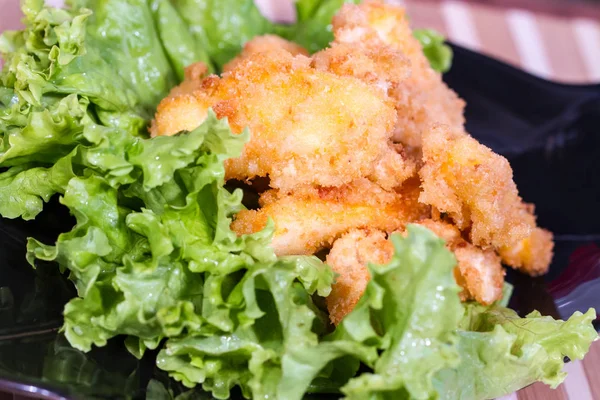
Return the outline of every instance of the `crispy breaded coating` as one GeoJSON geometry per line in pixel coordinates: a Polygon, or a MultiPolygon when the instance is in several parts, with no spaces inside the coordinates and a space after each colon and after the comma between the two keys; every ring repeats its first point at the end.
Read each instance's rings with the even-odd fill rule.
{"type": "Polygon", "coordinates": [[[247,210],[239,212],[230,227],[238,234],[246,234],[256,232],[264,228],[269,217],[273,219],[275,228],[272,244],[277,255],[304,254],[312,254],[321,249],[329,247],[335,239],[351,229],[360,228],[369,228],[392,232],[403,227],[407,223],[429,217],[429,207],[418,202],[419,190],[417,181],[409,181],[398,191],[385,191],[375,184],[366,179],[361,179],[338,188],[308,187],[299,188],[287,194],[274,190],[263,193],[260,199],[261,208],[257,210],[247,210]]]}
{"type": "Polygon", "coordinates": [[[501,264],[500,257],[491,249],[484,250],[475,246],[463,239],[459,230],[454,226],[445,222],[428,219],[416,223],[427,228],[446,241],[446,247],[455,254],[457,261],[457,266],[454,271],[456,281],[463,289],[460,295],[462,301],[475,300],[485,306],[501,299],[505,272],[501,264]]]}
{"type": "Polygon", "coordinates": [[[457,261],[457,266],[454,271],[455,280],[462,289],[460,296],[462,301],[474,300],[483,305],[489,305],[501,299],[503,294],[502,292],[504,281],[505,271],[502,266],[500,257],[491,249],[483,250],[466,242],[461,242],[452,249],[457,261]]]}
{"type": "MultiPolygon", "coordinates": [[[[159,106],[153,130],[154,135],[168,135],[197,127],[205,118],[208,107],[212,107],[220,118],[227,117],[233,132],[241,132],[246,126],[250,128],[251,138],[245,147],[241,157],[226,161],[226,179],[248,180],[258,176],[269,176],[272,187],[288,191],[297,186],[312,184],[323,186],[341,186],[354,180],[373,175],[373,180],[377,181],[377,161],[396,157],[395,164],[402,161],[397,152],[388,145],[396,118],[393,106],[376,88],[354,77],[337,75],[310,67],[310,58],[290,55],[287,51],[279,50],[251,55],[221,77],[210,76],[202,81],[202,88],[193,93],[164,99],[159,106]]],[[[399,176],[411,175],[400,170],[399,176]]],[[[402,183],[396,176],[395,185],[402,183]]]]}
{"type": "Polygon", "coordinates": [[[419,200],[430,205],[441,212],[447,213],[461,230],[469,230],[472,243],[483,248],[491,247],[499,251],[506,263],[527,273],[538,274],[547,270],[552,255],[551,234],[538,230],[532,210],[520,198],[515,184],[512,179],[512,170],[507,160],[489,149],[465,133],[450,131],[446,126],[438,126],[423,135],[423,157],[425,164],[420,171],[423,191],[419,200]],[[535,258],[532,251],[535,246],[535,258]]]}
{"type": "Polygon", "coordinates": [[[313,55],[312,65],[317,69],[329,71],[341,76],[353,76],[378,87],[387,95],[392,84],[396,84],[408,78],[411,72],[409,59],[400,52],[383,44],[375,48],[355,44],[333,42],[331,46],[313,55]]]}
{"type": "MultiPolygon", "coordinates": [[[[438,122],[449,125],[456,129],[462,128],[464,123],[463,111],[465,103],[441,80],[441,75],[432,69],[418,41],[413,35],[403,8],[378,1],[368,0],[359,5],[345,4],[333,20],[333,29],[336,42],[354,46],[369,47],[373,53],[390,54],[389,47],[398,51],[410,60],[410,76],[404,80],[405,71],[401,71],[401,76],[389,87],[388,94],[394,99],[398,117],[395,129],[394,140],[416,148],[420,146],[422,132],[438,122]]],[[[385,66],[387,59],[382,57],[385,66]]]]}
{"type": "Polygon", "coordinates": [[[150,132],[152,137],[163,135],[172,135],[181,131],[191,131],[200,125],[208,116],[208,110],[212,105],[212,99],[202,92],[196,89],[190,93],[185,90],[195,84],[191,81],[184,81],[181,85],[185,87],[177,87],[174,95],[166,97],[159,103],[155,117],[151,124],[150,132]]]}
{"type": "Polygon", "coordinates": [[[183,82],[171,90],[168,96],[163,99],[158,105],[154,120],[151,123],[150,132],[152,136],[162,135],[166,132],[173,134],[183,130],[191,130],[198,126],[196,121],[202,121],[207,117],[207,113],[211,100],[201,92],[203,79],[208,72],[208,68],[203,62],[197,62],[185,68],[185,73],[183,82]]]}
{"type": "MultiPolygon", "coordinates": [[[[380,89],[386,96],[392,86],[407,78],[410,74],[410,62],[401,53],[383,45],[375,50],[370,48],[343,43],[333,43],[331,47],[313,55],[312,65],[319,69],[330,71],[342,76],[353,76],[380,89]]],[[[399,142],[395,144],[390,141],[387,145],[395,151],[386,153],[375,165],[375,171],[369,177],[386,189],[391,189],[398,186],[415,173],[417,161],[408,159],[404,148],[399,142]]]]}
{"type": "Polygon", "coordinates": [[[332,270],[338,274],[330,295],[326,298],[326,302],[331,322],[336,325],[355,307],[363,293],[370,279],[370,275],[367,267],[368,263],[385,264],[391,260],[395,249],[384,232],[375,230],[353,230],[336,240],[326,259],[326,263],[331,266],[332,270]]]}
{"type": "Polygon", "coordinates": [[[237,67],[239,63],[254,54],[268,51],[281,49],[286,51],[295,56],[300,55],[309,56],[308,51],[301,46],[293,42],[284,39],[276,35],[266,34],[268,35],[257,36],[253,38],[245,44],[240,54],[228,63],[224,65],[223,70],[224,72],[232,70],[237,67]]]}
{"type": "Polygon", "coordinates": [[[542,228],[535,227],[529,236],[512,246],[507,246],[499,248],[499,253],[502,258],[503,262],[528,274],[534,276],[542,275],[547,272],[553,256],[554,241],[552,233],[542,228]]]}
{"type": "Polygon", "coordinates": [[[512,179],[512,170],[507,160],[476,141],[472,137],[461,132],[451,131],[447,126],[438,126],[424,133],[423,140],[423,157],[425,164],[420,171],[423,191],[419,200],[435,207],[440,211],[449,215],[461,230],[471,227],[471,240],[475,245],[498,248],[516,243],[528,236],[535,226],[535,219],[527,210],[519,195],[515,184],[512,179]]]}
{"type": "Polygon", "coordinates": [[[400,144],[394,144],[388,140],[388,146],[390,150],[386,152],[377,160],[373,163],[373,169],[368,178],[386,190],[390,190],[398,188],[407,180],[416,175],[417,171],[417,166],[419,162],[410,151],[408,151],[400,144]]]}
{"type": "MultiPolygon", "coordinates": [[[[313,55],[312,65],[318,69],[332,72],[341,76],[352,76],[380,89],[386,96],[391,86],[407,78],[410,74],[410,62],[401,53],[383,45],[375,50],[367,47],[335,42],[330,47],[313,55]]],[[[393,151],[385,153],[383,157],[376,163],[374,171],[369,178],[388,190],[398,186],[415,173],[417,161],[409,158],[405,149],[401,144],[389,141],[388,145],[393,151]]]]}

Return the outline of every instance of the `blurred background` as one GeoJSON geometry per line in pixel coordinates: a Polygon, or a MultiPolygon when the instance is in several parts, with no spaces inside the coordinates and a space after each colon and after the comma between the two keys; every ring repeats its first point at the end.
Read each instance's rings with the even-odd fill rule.
{"type": "MultiPolygon", "coordinates": [[[[395,0],[387,0],[388,2],[404,5],[414,28],[433,28],[441,32],[452,41],[467,48],[484,53],[509,63],[540,77],[566,83],[587,83],[600,82],[600,0],[395,0]]],[[[260,0],[261,8],[266,15],[282,20],[294,19],[293,0],[260,0]]]]}
{"type": "MultiPolygon", "coordinates": [[[[388,2],[405,5],[414,27],[420,28],[424,27],[433,28],[443,33],[453,42],[502,60],[543,78],[568,83],[587,83],[600,82],[600,0],[392,0],[388,2]]],[[[293,0],[259,0],[259,4],[264,14],[283,21],[294,19],[293,0]]],[[[20,24],[19,0],[0,0],[0,31],[19,28],[20,24]]],[[[54,5],[64,0],[46,0],[54,5]]]]}

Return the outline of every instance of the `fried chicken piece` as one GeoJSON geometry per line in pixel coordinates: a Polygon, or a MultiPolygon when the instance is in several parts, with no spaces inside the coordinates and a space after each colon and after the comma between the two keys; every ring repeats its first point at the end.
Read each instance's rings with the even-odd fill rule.
{"type": "MultiPolygon", "coordinates": [[[[388,93],[394,99],[398,117],[395,129],[394,140],[409,146],[420,147],[422,131],[429,129],[434,123],[446,124],[456,129],[462,129],[464,122],[463,112],[465,103],[441,80],[441,75],[432,69],[417,39],[413,36],[403,8],[378,1],[368,0],[359,5],[345,4],[333,20],[333,30],[336,43],[343,43],[349,46],[368,47],[375,54],[389,54],[391,48],[400,52],[410,61],[410,76],[405,79],[405,68],[400,71],[400,75],[389,88],[388,93]]],[[[382,57],[384,62],[382,68],[373,68],[374,71],[386,70],[387,58],[382,57]]]]}
{"type": "Polygon", "coordinates": [[[419,161],[414,154],[407,150],[400,144],[395,144],[388,140],[388,146],[390,150],[384,153],[373,165],[373,170],[368,177],[371,181],[375,182],[385,190],[392,190],[398,188],[407,180],[416,175],[419,161]]]}
{"type": "Polygon", "coordinates": [[[309,187],[298,188],[289,194],[274,190],[263,193],[260,199],[261,208],[257,210],[245,210],[238,213],[230,227],[239,235],[257,232],[265,227],[269,217],[273,219],[275,228],[272,244],[277,255],[312,254],[321,249],[329,247],[335,239],[351,229],[368,227],[388,232],[392,232],[401,228],[408,223],[429,217],[429,208],[418,202],[419,190],[417,179],[409,181],[397,191],[386,191],[365,178],[337,188],[309,187]]]}
{"type": "Polygon", "coordinates": [[[384,232],[376,230],[353,230],[336,240],[325,261],[338,276],[326,301],[330,319],[333,324],[338,325],[345,316],[352,311],[360,299],[370,279],[370,274],[367,267],[368,263],[372,263],[380,265],[385,264],[391,260],[395,249],[384,232]]]}
{"type": "MultiPolygon", "coordinates": [[[[402,160],[388,144],[396,118],[393,106],[375,87],[350,76],[340,76],[310,67],[310,58],[293,55],[284,50],[253,54],[238,63],[235,68],[219,77],[209,76],[202,81],[200,90],[164,99],[159,106],[153,127],[152,135],[168,135],[197,127],[205,118],[209,107],[213,108],[219,118],[227,117],[233,131],[239,134],[246,126],[250,128],[251,138],[245,147],[241,157],[226,161],[226,178],[242,180],[269,175],[272,187],[288,191],[300,185],[340,186],[369,175],[376,183],[379,176],[376,172],[381,160],[392,159],[398,165],[402,160]]],[[[395,186],[403,180],[396,177],[395,186]]],[[[400,176],[410,174],[401,171],[400,176]]],[[[391,185],[381,182],[386,188],[391,185]]]]}
{"type": "Polygon", "coordinates": [[[423,158],[425,163],[420,172],[423,190],[420,200],[449,215],[461,230],[471,227],[471,238],[474,244],[480,246],[491,246],[498,248],[504,245],[511,245],[527,237],[535,225],[534,217],[528,212],[519,195],[515,184],[512,179],[512,170],[507,160],[503,157],[494,153],[489,149],[468,135],[459,132],[451,131],[447,126],[438,126],[423,135],[423,158]]]}
{"type": "Polygon", "coordinates": [[[170,93],[158,105],[154,120],[151,123],[150,132],[151,136],[172,135],[181,131],[194,129],[199,125],[198,121],[202,121],[207,117],[208,109],[211,105],[211,98],[203,92],[202,88],[207,82],[202,80],[208,72],[208,68],[203,62],[197,62],[185,68],[184,80],[177,86],[171,89],[170,93]]]}
{"type": "Polygon", "coordinates": [[[181,84],[173,88],[168,95],[159,103],[155,117],[155,119],[151,122],[150,131],[151,136],[163,135],[166,132],[173,134],[183,130],[191,130],[198,126],[196,121],[203,121],[207,116],[207,112],[210,105],[210,100],[207,95],[202,95],[201,91],[203,79],[208,72],[208,67],[202,62],[197,62],[185,68],[184,73],[184,79],[181,84]]]}
{"type": "Polygon", "coordinates": [[[463,239],[459,230],[454,226],[445,222],[428,219],[416,223],[427,228],[446,241],[447,248],[453,252],[457,260],[457,266],[453,272],[457,283],[463,289],[460,295],[462,301],[475,300],[481,304],[488,305],[501,299],[505,272],[501,264],[500,257],[491,249],[482,250],[463,239]]]}
{"type": "Polygon", "coordinates": [[[354,44],[333,42],[330,47],[314,54],[312,64],[317,69],[329,71],[341,76],[353,76],[378,87],[387,95],[392,84],[397,84],[406,79],[410,76],[410,60],[397,50],[383,44],[374,48],[354,44]]]}
{"type": "Polygon", "coordinates": [[[228,63],[224,65],[223,70],[225,72],[235,69],[239,64],[241,62],[256,53],[267,52],[271,50],[277,50],[281,49],[286,51],[295,56],[300,55],[309,56],[308,51],[301,46],[293,42],[284,39],[276,35],[266,34],[268,35],[257,36],[253,38],[245,44],[240,54],[228,63]]]}
{"type": "MultiPolygon", "coordinates": [[[[379,89],[386,96],[391,85],[407,78],[410,74],[410,61],[400,53],[389,47],[382,46],[375,51],[366,47],[334,42],[331,47],[313,55],[311,65],[320,70],[329,71],[341,76],[353,76],[379,89]]],[[[403,182],[415,173],[417,161],[409,159],[403,145],[388,141],[388,147],[393,150],[385,153],[376,164],[373,173],[370,178],[387,190],[400,186],[403,182]]]]}
{"type": "Polygon", "coordinates": [[[552,254],[551,233],[536,228],[535,218],[530,207],[522,202],[512,178],[512,170],[507,160],[462,132],[454,132],[443,126],[438,126],[423,135],[423,157],[425,164],[420,171],[423,191],[420,197],[421,201],[448,215],[461,230],[469,230],[471,243],[483,248],[492,247],[501,253],[504,262],[525,272],[536,275],[547,270],[552,254]]]}
{"type": "MultiPolygon", "coordinates": [[[[326,263],[338,274],[336,281],[332,286],[332,292],[326,299],[331,322],[337,325],[355,306],[364,292],[370,277],[367,265],[371,263],[380,265],[387,264],[392,258],[394,251],[391,241],[387,239],[383,231],[364,229],[362,230],[352,230],[335,241],[326,259],[326,263]]],[[[475,300],[481,304],[488,305],[501,299],[505,272],[501,265],[500,258],[491,250],[482,250],[465,241],[456,227],[446,223],[429,219],[416,223],[426,227],[445,240],[448,248],[456,255],[457,265],[454,271],[455,280],[462,289],[460,296],[462,301],[475,300]]]]}
{"type": "Polygon", "coordinates": [[[526,273],[533,276],[541,275],[547,272],[553,256],[554,241],[552,233],[542,228],[536,227],[528,237],[511,246],[504,246],[499,249],[499,253],[505,263],[526,273]]]}

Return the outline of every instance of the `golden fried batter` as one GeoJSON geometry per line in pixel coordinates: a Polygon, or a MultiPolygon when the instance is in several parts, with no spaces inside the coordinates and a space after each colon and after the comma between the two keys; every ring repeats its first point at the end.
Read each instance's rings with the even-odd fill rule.
{"type": "MultiPolygon", "coordinates": [[[[406,70],[400,71],[400,75],[389,88],[388,93],[394,99],[398,117],[395,130],[394,139],[404,144],[415,147],[420,147],[422,132],[430,128],[435,123],[444,123],[456,129],[462,128],[464,123],[463,111],[465,103],[441,80],[441,75],[433,70],[423,52],[420,43],[414,38],[403,8],[385,4],[380,1],[368,0],[359,5],[345,4],[333,20],[335,42],[355,46],[369,47],[373,53],[390,54],[390,47],[400,52],[410,61],[410,76],[404,80],[406,70]]],[[[386,68],[388,57],[381,56],[384,66],[373,71],[379,71],[386,68]]]]}
{"type": "Polygon", "coordinates": [[[536,231],[535,218],[528,206],[522,202],[512,178],[512,170],[507,160],[489,149],[465,133],[450,131],[446,126],[438,126],[423,135],[423,156],[425,164],[420,171],[423,191],[419,200],[449,215],[461,230],[469,229],[472,243],[483,248],[491,247],[500,251],[504,262],[514,267],[518,267],[526,272],[536,274],[547,270],[552,253],[551,234],[536,231]],[[535,253],[536,260],[529,260],[532,246],[542,253],[535,253]]]}
{"type": "MultiPolygon", "coordinates": [[[[200,90],[164,99],[159,106],[153,127],[153,135],[168,135],[197,127],[205,118],[208,108],[212,107],[220,118],[227,117],[234,132],[241,132],[246,126],[250,128],[251,138],[245,147],[241,157],[226,161],[227,179],[247,180],[259,176],[269,176],[272,187],[288,191],[297,186],[312,184],[323,186],[340,186],[359,178],[372,177],[375,182],[381,174],[377,174],[378,162],[388,158],[398,165],[403,162],[397,151],[388,145],[396,118],[393,106],[376,88],[351,76],[340,76],[310,67],[310,58],[302,56],[293,56],[285,50],[278,50],[250,55],[221,77],[210,76],[202,81],[200,90]]],[[[403,177],[411,174],[409,165],[405,171],[400,170],[398,176],[403,177]]],[[[402,179],[395,178],[394,186],[400,184],[402,179]]],[[[390,183],[382,182],[388,188],[390,183]]],[[[388,182],[393,175],[385,178],[388,182]]]]}
{"type": "Polygon", "coordinates": [[[303,47],[293,42],[291,42],[275,35],[261,35],[253,38],[245,44],[241,53],[222,68],[224,72],[232,70],[237,67],[239,63],[254,54],[268,51],[281,49],[286,51],[295,56],[300,55],[308,56],[310,54],[303,47]]]}
{"type": "Polygon", "coordinates": [[[413,154],[405,149],[401,144],[395,144],[388,140],[388,146],[390,150],[384,153],[379,159],[374,162],[372,171],[368,177],[371,181],[375,182],[382,188],[386,190],[390,190],[398,188],[408,179],[416,175],[419,160],[415,159],[413,154]]]}
{"type": "Polygon", "coordinates": [[[533,216],[527,211],[518,194],[516,186],[512,180],[512,171],[506,159],[494,153],[471,137],[460,132],[451,131],[445,126],[438,126],[423,135],[423,157],[425,164],[420,171],[423,190],[420,200],[435,207],[440,211],[448,214],[462,231],[471,226],[471,239],[475,245],[499,247],[520,241],[529,235],[535,224],[533,216]]]}
{"type": "Polygon", "coordinates": [[[341,76],[353,76],[378,87],[387,95],[392,84],[397,84],[410,77],[410,60],[400,52],[384,44],[374,48],[355,44],[333,42],[331,46],[313,55],[312,65],[317,69],[329,71],[341,76]]]}
{"type": "MultiPolygon", "coordinates": [[[[410,61],[398,51],[384,45],[374,50],[366,47],[334,42],[331,47],[313,55],[312,65],[319,70],[329,71],[341,76],[353,76],[379,89],[386,97],[391,86],[407,78],[410,74],[410,61]]],[[[375,165],[374,172],[370,175],[370,179],[376,182],[385,189],[391,189],[397,187],[414,174],[417,161],[409,159],[404,147],[398,143],[394,143],[390,140],[387,145],[392,151],[385,153],[375,165]]]]}
{"type": "Polygon", "coordinates": [[[188,66],[185,70],[185,77],[182,83],[171,90],[168,96],[159,103],[155,117],[151,124],[150,131],[152,136],[168,134],[170,135],[185,130],[191,130],[198,126],[198,121],[203,121],[207,116],[207,112],[210,105],[210,98],[201,92],[203,80],[202,80],[208,72],[208,68],[203,62],[198,62],[188,66]]]}
{"type": "Polygon", "coordinates": [[[387,192],[365,178],[337,188],[300,187],[287,195],[275,190],[266,192],[260,196],[260,210],[249,210],[238,213],[231,227],[237,234],[246,234],[256,232],[264,228],[270,216],[276,225],[272,244],[277,255],[302,254],[312,254],[321,249],[329,247],[333,241],[350,229],[367,227],[388,232],[392,232],[403,227],[408,223],[429,217],[429,208],[418,202],[419,190],[417,181],[409,181],[397,192],[387,192]]]}
{"type": "Polygon", "coordinates": [[[536,226],[528,237],[511,246],[504,246],[499,249],[499,253],[505,263],[533,276],[540,275],[546,273],[551,262],[553,254],[554,243],[552,233],[536,226]]]}

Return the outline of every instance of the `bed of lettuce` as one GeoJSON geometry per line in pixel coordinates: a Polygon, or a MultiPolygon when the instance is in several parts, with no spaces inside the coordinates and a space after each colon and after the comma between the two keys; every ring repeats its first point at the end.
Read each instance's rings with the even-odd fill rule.
{"type": "MultiPolygon", "coordinates": [[[[523,319],[500,304],[489,307],[460,303],[452,273],[456,261],[440,239],[422,227],[410,226],[408,238],[394,237],[395,256],[387,266],[371,267],[372,279],[359,305],[333,331],[318,300],[329,293],[334,276],[330,268],[314,257],[276,257],[269,246],[272,228],[239,238],[228,228],[232,215],[241,209],[242,192],[225,190],[223,160],[237,156],[251,133],[233,136],[225,120],[217,120],[213,113],[198,129],[171,137],[147,138],[147,127],[158,101],[182,78],[184,66],[201,59],[215,71],[240,51],[242,44],[257,34],[277,33],[316,51],[331,41],[329,21],[343,0],[302,0],[297,3],[298,23],[282,26],[265,20],[250,0],[72,0],[66,9],[46,8],[41,0],[24,1],[25,30],[3,34],[0,47],[5,64],[0,77],[0,214],[6,218],[34,219],[51,197],[57,195],[78,221],[71,231],[62,233],[55,244],[29,239],[26,256],[33,267],[37,260],[54,261],[76,286],[78,295],[65,306],[63,331],[71,345],[85,352],[119,335],[125,335],[128,351],[141,358],[147,349],[158,349],[157,366],[188,387],[200,386],[217,398],[229,398],[231,388],[238,385],[246,398],[299,400],[307,393],[331,393],[351,399],[481,399],[504,395],[538,380],[555,387],[564,380],[563,358],[581,359],[598,336],[593,327],[594,309],[561,322],[534,312],[523,319]]],[[[416,32],[434,68],[446,71],[452,55],[440,36],[430,31],[416,32]]]]}

